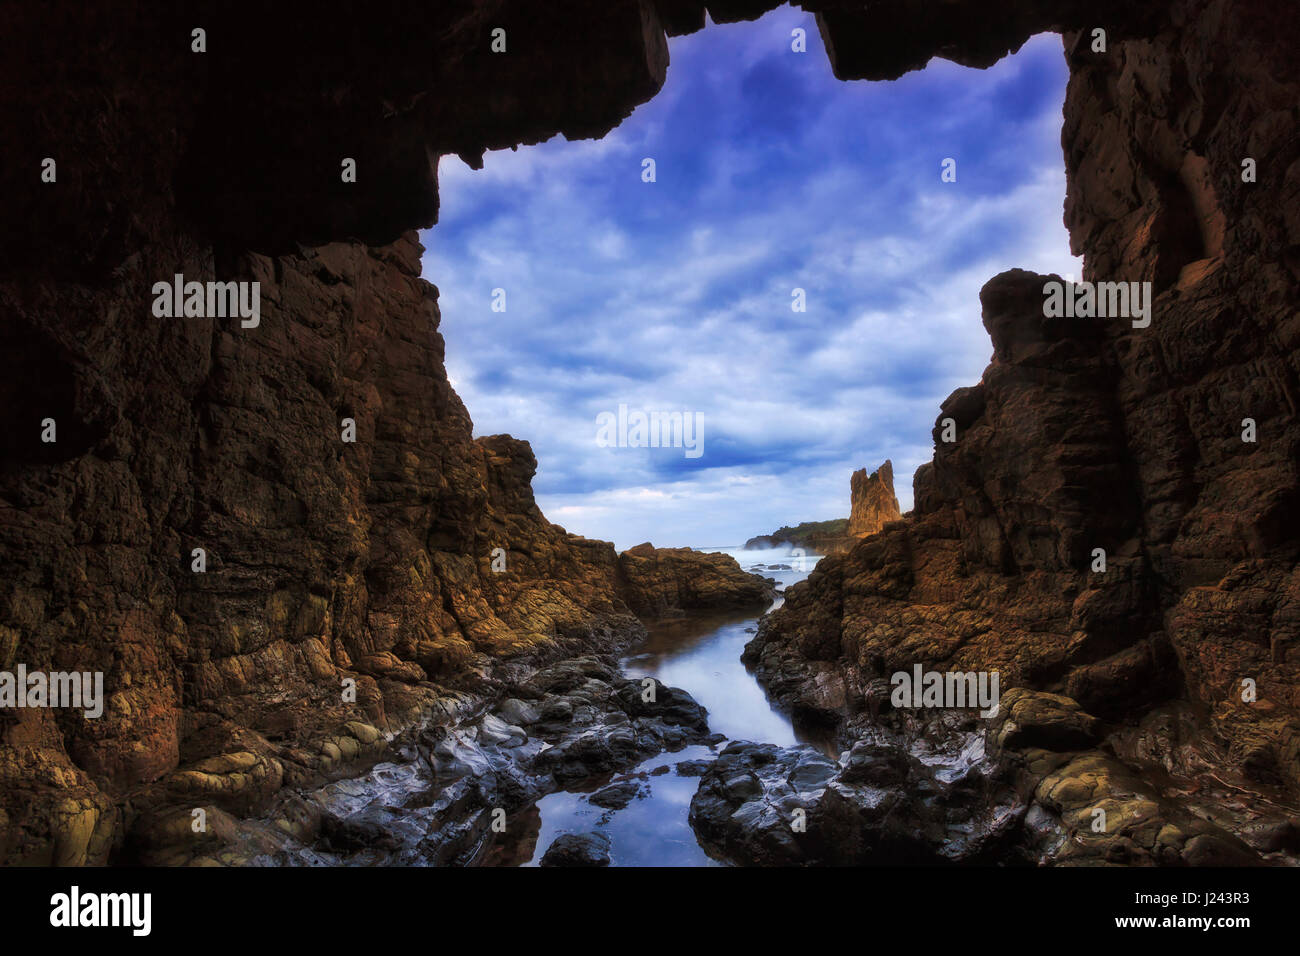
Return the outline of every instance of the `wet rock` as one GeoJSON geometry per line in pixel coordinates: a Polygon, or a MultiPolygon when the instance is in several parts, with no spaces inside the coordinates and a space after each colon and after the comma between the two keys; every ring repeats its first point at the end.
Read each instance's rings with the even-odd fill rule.
{"type": "MultiPolygon", "coordinates": [[[[1049,812],[1042,832],[1050,835],[1054,824],[1059,833],[1049,836],[1040,861],[1058,864],[1096,864],[1225,866],[1258,865],[1264,861],[1239,838],[1162,798],[1157,789],[1141,779],[1133,769],[1104,754],[1088,750],[1042,776],[1034,792],[1034,801],[1049,812]]],[[[1026,755],[1031,762],[1050,767],[1032,750],[1026,755]]]]}
{"type": "MultiPolygon", "coordinates": [[[[1293,175],[1297,120],[1260,104],[1212,51],[1246,49],[1256,70],[1300,92],[1300,70],[1274,31],[1297,26],[1293,10],[1261,29],[1242,18],[1234,0],[1189,0],[1162,7],[1115,9],[1108,35],[1119,58],[1089,58],[1089,31],[1065,34],[1071,77],[1065,103],[1066,221],[1074,251],[1086,253],[1088,282],[1135,280],[1150,283],[1150,314],[1078,321],[1044,316],[1044,289],[1062,278],[1013,270],[990,279],[979,296],[994,355],[978,384],[954,391],[936,414],[934,459],[914,474],[914,511],[841,555],[831,555],[763,622],[746,655],[782,707],[824,713],[835,725],[871,705],[869,682],[922,662],[930,670],[999,671],[1003,684],[1069,696],[1107,723],[1138,722],[1144,714],[1184,695],[1201,714],[1201,733],[1225,744],[1204,757],[1248,787],[1280,787],[1293,811],[1300,789],[1300,663],[1294,652],[1300,579],[1295,564],[1300,477],[1294,453],[1300,426],[1290,388],[1260,397],[1257,382],[1294,380],[1300,272],[1292,252],[1299,230],[1300,176],[1293,175]],[[1254,148],[1277,155],[1279,177],[1269,189],[1250,191],[1214,171],[1238,167],[1254,148]],[[1247,326],[1222,340],[1225,304],[1258,303],[1247,326]],[[841,677],[847,706],[827,709],[824,690],[829,669],[841,677]],[[1243,675],[1271,688],[1268,700],[1242,700],[1243,675]],[[1243,441],[1246,417],[1278,437],[1277,442],[1243,441]],[[1105,571],[1093,570],[1098,547],[1107,555],[1105,571]]],[[[838,75],[870,76],[924,63],[929,51],[883,50],[865,29],[872,14],[844,10],[825,12],[818,21],[838,75]]],[[[949,24],[972,47],[1003,29],[1018,33],[1048,8],[1020,9],[1019,26],[961,27],[981,7],[959,3],[949,24]]],[[[1047,748],[1080,747],[1095,730],[1051,722],[1037,726],[1047,748]]],[[[1088,5],[1066,4],[1049,18],[1080,27],[1088,5]]],[[[1004,53],[1000,39],[984,52],[993,59],[1004,53]]]]}
{"type": "Polygon", "coordinates": [[[480,722],[478,733],[479,739],[488,744],[497,744],[508,747],[521,745],[527,741],[527,734],[519,727],[509,724],[503,719],[495,715],[489,714],[480,722]]]}
{"type": "MultiPolygon", "coordinates": [[[[1103,743],[1099,737],[1100,722],[1063,696],[1014,689],[1003,696],[999,715],[988,724],[989,752],[1014,774],[1022,791],[1031,790],[1031,805],[1021,843],[1036,862],[1071,865],[1261,865],[1259,851],[1220,824],[1232,821],[1232,815],[1179,799],[1179,786],[1161,787],[1147,780],[1143,769],[1158,766],[1162,775],[1187,771],[1166,748],[1162,767],[1154,762],[1163,746],[1147,736],[1123,732],[1103,743]]],[[[1178,723],[1154,721],[1148,734],[1174,732],[1178,723]]]]}
{"type": "Polygon", "coordinates": [[[649,792],[634,780],[628,780],[615,783],[602,789],[591,795],[588,799],[594,805],[607,809],[622,809],[629,805],[634,799],[642,798],[649,792]]]}
{"type": "Polygon", "coordinates": [[[1016,749],[1035,747],[1058,751],[1082,750],[1097,744],[1101,738],[1102,721],[1083,711],[1076,702],[1067,697],[1014,688],[1001,697],[996,723],[990,731],[990,739],[995,746],[1016,749]]]}
{"type": "Polygon", "coordinates": [[[921,717],[896,711],[875,719],[865,714],[850,720],[842,734],[853,742],[836,762],[809,748],[733,743],[705,771],[691,806],[690,821],[702,844],[721,857],[742,864],[985,863],[1059,865],[1260,865],[1262,852],[1283,853],[1292,834],[1286,818],[1255,826],[1249,843],[1204,814],[1143,779],[1141,771],[1106,750],[1100,722],[1067,697],[1015,688],[1004,694],[998,715],[985,720],[956,712],[921,717]]]}
{"type": "MultiPolygon", "coordinates": [[[[35,191],[21,162],[0,167],[14,228],[0,236],[0,299],[6,318],[0,377],[14,422],[57,413],[63,437],[54,453],[25,429],[5,433],[0,518],[0,658],[42,669],[104,671],[115,703],[102,720],[64,724],[34,712],[0,725],[0,819],[6,863],[105,863],[116,846],[155,845],[154,824],[199,798],[246,810],[372,764],[384,755],[346,727],[362,723],[388,736],[481,703],[509,680],[508,668],[618,646],[639,632],[627,598],[649,614],[758,592],[721,561],[716,582],[697,584],[700,559],[615,551],[546,522],[531,495],[532,450],[507,436],[478,437],[444,373],[436,287],[421,279],[417,229],[437,217],[436,159],[550,138],[600,136],[661,87],[668,61],[665,33],[762,13],[771,0],[428,5],[396,31],[381,17],[313,23],[267,4],[251,32],[241,10],[213,8],[205,25],[212,36],[242,36],[240,62],[208,53],[212,70],[194,71],[181,9],[134,21],[85,3],[7,11],[0,126],[53,156],[77,156],[76,174],[35,191]],[[262,315],[255,335],[210,318],[160,323],[140,304],[159,275],[260,282],[262,315]],[[364,143],[359,183],[332,191],[303,173],[342,141],[364,143]],[[500,58],[469,42],[499,21],[531,42],[500,58]],[[71,50],[89,51],[86,69],[30,82],[71,50]],[[337,426],[353,418],[360,441],[340,454],[337,426]],[[207,551],[206,573],[187,571],[192,548],[207,551]],[[304,84],[324,63],[338,82],[304,84]],[[340,701],[341,681],[356,681],[356,703],[340,701]],[[223,759],[252,753],[246,770],[223,759]]],[[[956,390],[937,415],[935,456],[914,477],[915,512],[822,564],[757,633],[750,657],[781,704],[839,724],[867,706],[870,681],[914,665],[1001,672],[1004,684],[1069,695],[1106,721],[1128,719],[1185,692],[1224,744],[1217,764],[1255,784],[1300,790],[1300,698],[1296,358],[1300,337],[1300,177],[1296,165],[1295,5],[1189,0],[1160,4],[956,0],[937,18],[931,3],[812,4],[832,68],[839,77],[893,78],[938,56],[987,66],[1041,30],[1062,30],[1071,77],[1064,111],[1065,221],[1089,280],[1152,282],[1152,323],[1044,321],[1041,276],[1012,271],[989,281],[980,297],[995,356],[978,385],[956,390]],[[1089,27],[1107,24],[1109,55],[1088,55],[1089,27]],[[1266,697],[1242,701],[1241,677],[1255,678],[1266,697]],[[1105,573],[1089,570],[1093,547],[1109,554],[1105,573]],[[1241,179],[1243,158],[1258,161],[1259,182],[1241,179]],[[1246,417],[1262,438],[1241,440],[1246,417]]],[[[547,720],[592,719],[591,705],[555,700],[547,720]]]]}
{"type": "Polygon", "coordinates": [[[866,740],[860,740],[848,751],[844,761],[841,777],[845,782],[881,788],[900,787],[906,783],[911,764],[906,753],[897,746],[883,745],[866,740]]]}
{"type": "Polygon", "coordinates": [[[701,777],[712,764],[713,760],[685,760],[675,764],[675,772],[677,776],[688,777],[701,777]]]}
{"type": "Polygon", "coordinates": [[[1262,853],[1284,853],[1295,854],[1300,853],[1300,819],[1292,819],[1271,821],[1249,828],[1242,836],[1250,846],[1262,853]]]}
{"type": "Polygon", "coordinates": [[[516,725],[522,728],[538,722],[542,719],[542,715],[536,706],[527,702],[512,698],[504,701],[498,709],[501,719],[512,725],[516,725]]]}
{"type": "Polygon", "coordinates": [[[617,693],[620,707],[631,717],[652,717],[667,724],[681,727],[700,733],[708,732],[707,711],[683,690],[667,686],[653,679],[645,679],[637,681],[622,680],[617,693]]]}
{"type": "Polygon", "coordinates": [[[395,850],[401,848],[396,835],[380,823],[362,819],[341,819],[332,815],[327,815],[322,818],[320,837],[323,850],[348,854],[364,850],[395,850]]]}
{"type": "Polygon", "coordinates": [[[546,851],[539,865],[548,867],[555,866],[591,867],[609,866],[610,862],[610,840],[605,834],[598,832],[579,834],[564,834],[557,838],[546,851]]]}
{"type": "MultiPolygon", "coordinates": [[[[456,724],[434,724],[390,747],[390,759],[364,775],[304,792],[317,823],[286,828],[272,819],[254,818],[229,824],[214,845],[197,848],[189,855],[277,865],[468,865],[496,851],[494,823],[504,811],[507,835],[526,860],[530,839],[536,840],[536,802],[549,792],[626,770],[650,756],[708,740],[706,712],[683,691],[654,682],[652,695],[619,673],[612,658],[587,655],[516,673],[499,707],[456,724]],[[538,717],[525,731],[502,716],[528,717],[528,710],[538,717]]],[[[648,790],[637,776],[599,788],[590,801],[608,810],[619,809],[648,790]]],[[[177,862],[176,852],[151,845],[152,860],[177,862]]]]}
{"type": "Polygon", "coordinates": [[[898,747],[862,745],[842,766],[806,745],[791,748],[741,742],[730,744],[705,772],[691,804],[690,822],[702,844],[718,855],[742,865],[850,865],[989,861],[1015,837],[1016,823],[1026,808],[1010,786],[988,787],[979,770],[968,767],[944,776],[898,747]]]}

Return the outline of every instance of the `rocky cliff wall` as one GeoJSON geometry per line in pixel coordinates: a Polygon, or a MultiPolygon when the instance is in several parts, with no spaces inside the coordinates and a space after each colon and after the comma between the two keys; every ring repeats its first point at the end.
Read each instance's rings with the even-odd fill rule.
{"type": "MultiPolygon", "coordinates": [[[[12,860],[98,861],[137,824],[120,807],[127,793],[134,816],[174,802],[251,809],[285,783],[300,783],[358,761],[386,734],[463,703],[466,693],[489,693],[495,665],[620,646],[641,631],[623,595],[648,606],[658,583],[625,574],[610,543],[577,538],[544,520],[529,487],[536,464],[527,443],[503,436],[473,440],[469,417],[444,376],[436,289],[419,278],[420,245],[409,235],[387,248],[337,242],[279,258],[247,253],[235,269],[261,281],[262,320],[257,330],[223,328],[220,320],[151,321],[148,309],[124,309],[119,288],[84,297],[82,317],[99,334],[86,343],[99,392],[89,410],[105,417],[103,436],[52,461],[6,460],[0,533],[5,563],[6,608],[0,669],[103,672],[109,702],[102,717],[37,708],[10,711],[3,752],[4,836],[12,860]],[[343,439],[347,419],[355,425],[355,442],[343,439]]],[[[32,329],[66,327],[60,308],[4,292],[4,307],[32,329]]],[[[720,582],[762,587],[732,563],[692,569],[698,590],[720,582]]],[[[62,451],[77,422],[75,402],[68,414],[55,413],[62,451]]],[[[189,275],[211,274],[212,263],[200,256],[175,265],[189,275]]],[[[142,289],[151,273],[142,261],[122,282],[142,289]]],[[[674,588],[663,600],[689,608],[692,596],[674,588]]]]}
{"type": "Polygon", "coordinates": [[[1282,38],[1300,29],[1297,13],[1266,5],[1196,0],[1168,5],[1168,19],[1149,36],[1112,40],[1105,55],[1094,51],[1091,29],[1064,36],[1071,73],[1062,135],[1068,179],[1065,217],[1074,251],[1085,255],[1085,281],[1149,282],[1154,299],[1148,327],[1124,318],[1045,318],[1045,277],[1013,270],[989,281],[980,298],[995,354],[980,383],[947,398],[935,423],[935,459],[915,474],[915,514],[818,568],[806,586],[793,589],[750,649],[771,688],[788,703],[838,718],[871,696],[873,682],[916,663],[943,670],[999,670],[1004,683],[1058,691],[1112,720],[1184,694],[1204,715],[1229,764],[1250,780],[1300,786],[1300,653],[1296,618],[1298,498],[1297,341],[1300,265],[1300,142],[1297,130],[1300,63],[1282,38]]]}
{"type": "MultiPolygon", "coordinates": [[[[0,504],[0,666],[104,671],[110,702],[99,721],[45,709],[6,712],[0,749],[0,860],[102,863],[170,806],[253,807],[282,785],[353,768],[382,749],[381,733],[433,712],[452,714],[491,689],[497,668],[621,640],[637,625],[617,585],[617,558],[609,544],[575,538],[543,520],[527,487],[535,464],[525,444],[503,437],[477,439],[443,372],[435,289],[419,277],[419,247],[407,232],[437,218],[436,159],[547,139],[602,135],[660,87],[668,61],[665,34],[762,14],[773,2],[671,0],[452,0],[423,8],[373,3],[362,12],[289,4],[34,4],[8,10],[0,75],[0,121],[13,147],[0,165],[3,453],[0,504]],[[185,279],[261,282],[261,322],[152,314],[154,282],[185,279]],[[44,419],[57,421],[57,443],[40,441],[44,419]],[[496,28],[506,30],[508,53],[490,52],[496,28]],[[344,160],[356,161],[357,182],[341,181],[344,160]]],[[[1035,277],[1004,275],[985,289],[985,320],[998,353],[983,383],[948,400],[960,437],[916,477],[916,516],[823,566],[760,635],[772,686],[821,706],[813,683],[859,696],[864,678],[895,657],[1001,667],[1030,685],[1061,686],[1098,709],[1120,710],[1184,688],[1210,710],[1243,764],[1294,780],[1296,418],[1295,361],[1297,234],[1295,15],[1282,6],[1212,0],[1154,4],[931,3],[810,0],[839,77],[881,79],[921,66],[932,54],[985,66],[1045,28],[1064,32],[1072,74],[1063,138],[1069,183],[1065,218],[1091,277],[1153,280],[1159,295],[1150,329],[1043,324],[1035,277]],[[1232,696],[1242,673],[1259,679],[1263,706],[1243,707],[1232,696]],[[1104,578],[1080,565],[1094,545],[1109,550],[1104,578]],[[1085,30],[1108,28],[1109,53],[1091,55],[1085,30]],[[1260,441],[1241,446],[1240,419],[1256,419],[1260,441]],[[1258,161],[1258,182],[1240,183],[1243,158],[1258,161]]]]}
{"type": "MultiPolygon", "coordinates": [[[[527,443],[503,436],[473,440],[470,417],[445,377],[436,288],[419,277],[421,248],[410,228],[433,223],[437,156],[548,138],[601,134],[659,87],[666,64],[665,38],[651,11],[633,4],[444,3],[413,21],[399,10],[369,9],[362,27],[351,13],[215,4],[180,10],[151,5],[48,5],[11,11],[0,120],[20,154],[4,164],[3,368],[5,453],[0,481],[0,670],[102,672],[108,703],[98,719],[75,710],[5,709],[0,734],[0,863],[101,863],[151,840],[176,806],[249,812],[284,786],[365,768],[393,733],[427,718],[455,717],[524,665],[573,653],[615,650],[643,630],[625,601],[690,608],[691,594],[656,595],[655,584],[621,568],[610,543],[580,539],[545,521],[529,488],[536,464],[527,443]],[[153,284],[179,274],[187,281],[258,281],[261,311],[255,327],[231,317],[158,317],[153,284]],[[489,24],[508,27],[513,56],[488,58],[489,24]],[[357,160],[357,183],[340,183],[342,158],[357,160]],[[41,182],[44,158],[55,159],[54,182],[41,182]],[[55,443],[41,441],[45,418],[56,422],[55,443]]],[[[764,588],[732,563],[694,569],[695,584],[764,588]]]]}

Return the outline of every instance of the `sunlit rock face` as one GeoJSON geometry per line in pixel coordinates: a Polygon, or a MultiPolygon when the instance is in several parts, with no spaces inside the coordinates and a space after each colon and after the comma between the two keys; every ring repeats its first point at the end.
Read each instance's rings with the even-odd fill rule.
{"type": "Polygon", "coordinates": [[[892,462],[887,460],[875,471],[868,474],[865,468],[854,473],[851,480],[851,511],[848,528],[849,535],[859,537],[877,533],[887,523],[901,518],[898,502],[894,492],[892,462]]]}
{"type": "Polygon", "coordinates": [[[774,595],[773,585],[762,577],[742,571],[735,559],[721,553],[701,553],[688,548],[656,549],[647,542],[621,553],[618,560],[619,593],[634,612],[647,620],[678,616],[689,609],[729,609],[750,608],[760,612],[766,609],[774,595]]]}
{"type": "MultiPolygon", "coordinates": [[[[367,19],[302,17],[275,4],[259,8],[255,30],[227,3],[148,11],[53,2],[7,12],[13,55],[0,62],[0,122],[14,148],[0,175],[11,227],[0,233],[6,427],[0,489],[0,669],[103,671],[109,699],[101,719],[49,708],[7,712],[0,724],[0,862],[97,863],[117,858],[190,806],[248,812],[284,786],[354,771],[382,755],[387,734],[432,715],[449,721],[497,688],[497,672],[592,650],[612,650],[640,629],[634,610],[684,604],[657,591],[661,560],[629,590],[630,559],[548,523],[532,501],[530,448],[507,436],[473,439],[470,418],[445,377],[436,288],[421,277],[415,230],[437,219],[436,160],[563,135],[600,137],[660,88],[668,63],[666,34],[763,14],[774,2],[450,0],[398,15],[372,4],[367,19]],[[154,284],[179,274],[196,281],[259,282],[259,325],[202,315],[160,320],[151,310],[154,284]],[[56,445],[38,440],[45,417],[60,427],[56,445]],[[57,160],[56,182],[40,181],[43,159],[57,160]]],[[[1298,624],[1296,361],[1300,216],[1294,11],[1213,0],[1142,6],[1020,2],[944,4],[810,0],[839,77],[885,79],[939,56],[985,66],[1044,28],[1063,31],[1072,74],[1065,114],[1066,222],[1089,279],[1153,282],[1152,324],[1043,322],[1038,277],[1012,271],[991,281],[982,299],[996,355],[983,381],[944,403],[958,433],[916,477],[915,514],[825,563],[760,632],[757,654],[772,689],[791,700],[834,683],[846,701],[894,661],[1004,670],[1004,680],[1067,693],[1101,718],[1121,717],[1183,690],[1210,711],[1234,761],[1255,775],[1295,782],[1298,624]],[[1259,701],[1241,701],[1241,679],[1257,681],[1259,701]],[[1096,25],[1107,28],[1107,53],[1092,52],[1096,25]],[[1106,551],[1106,571],[1091,571],[1094,548],[1106,551]],[[1258,441],[1242,442],[1244,418],[1254,420],[1258,441]]]]}
{"type": "Polygon", "coordinates": [[[798,549],[821,555],[840,553],[851,549],[859,538],[878,533],[888,522],[900,519],[901,515],[893,484],[892,461],[886,460],[879,468],[869,474],[864,467],[853,473],[850,482],[850,518],[816,522],[805,522],[793,527],[784,527],[770,534],[757,536],[747,540],[744,546],[749,551],[775,548],[798,549]]]}

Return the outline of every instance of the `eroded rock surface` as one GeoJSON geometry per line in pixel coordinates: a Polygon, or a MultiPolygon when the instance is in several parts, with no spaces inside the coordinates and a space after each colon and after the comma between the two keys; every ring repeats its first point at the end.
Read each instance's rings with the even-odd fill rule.
{"type": "Polygon", "coordinates": [[[1004,696],[999,713],[986,721],[972,712],[949,712],[922,719],[896,712],[854,721],[844,730],[847,747],[835,761],[809,747],[783,748],[768,744],[731,743],[705,772],[691,805],[690,821],[704,848],[722,860],[743,865],[1019,864],[1024,865],[1244,865],[1295,862],[1285,851],[1296,823],[1283,807],[1265,805],[1250,815],[1231,813],[1231,797],[1206,795],[1198,802],[1176,788],[1154,782],[1150,765],[1137,769],[1103,744],[1103,723],[1066,697],[1015,688],[1004,696]]]}
{"type": "Polygon", "coordinates": [[[1295,12],[1249,15],[1237,4],[1207,1],[1172,4],[1168,21],[1148,35],[1121,40],[1106,57],[1092,52],[1087,33],[1065,36],[1071,71],[1063,133],[1068,181],[1066,217],[1074,250],[1085,254],[1085,281],[1149,281],[1154,299],[1147,327],[1139,320],[1045,318],[1044,277],[1013,270],[990,280],[980,296],[995,355],[979,384],[953,392],[936,419],[934,461],[916,471],[914,514],[844,554],[824,561],[761,628],[749,654],[778,699],[833,722],[870,700],[873,682],[918,663],[940,670],[998,670],[1005,686],[1020,685],[1066,694],[1102,718],[1123,718],[1184,694],[1211,717],[1206,730],[1224,745],[1228,766],[1257,783],[1300,787],[1300,665],[1292,610],[1297,568],[1298,445],[1296,352],[1300,163],[1293,101],[1300,90],[1297,61],[1276,39],[1276,29],[1296,29],[1295,12]],[[1254,183],[1242,180],[1246,157],[1270,172],[1254,183]],[[1259,440],[1242,440],[1252,423],[1259,440]],[[951,422],[955,441],[940,437],[951,422]]]}
{"type": "Polygon", "coordinates": [[[892,462],[887,460],[875,471],[868,474],[865,467],[854,473],[851,480],[851,511],[847,533],[855,538],[877,533],[887,523],[901,518],[898,502],[894,492],[892,462]]]}
{"type": "MultiPolygon", "coordinates": [[[[639,631],[633,608],[684,608],[690,591],[658,560],[632,586],[611,545],[572,537],[540,516],[527,483],[536,465],[526,443],[503,436],[477,439],[443,371],[435,287],[419,278],[419,246],[407,231],[435,221],[437,158],[565,136],[601,136],[659,88],[669,63],[665,35],[762,15],[771,0],[576,0],[558,5],[457,0],[395,15],[376,6],[364,18],[304,16],[286,6],[259,7],[255,30],[238,4],[149,9],[30,3],[5,14],[12,55],[0,59],[0,122],[14,148],[0,170],[8,227],[0,235],[0,395],[6,419],[0,493],[0,667],[104,672],[110,701],[102,719],[25,709],[0,725],[0,861],[99,864],[208,808],[219,829],[277,796],[382,760],[391,735],[428,720],[453,724],[547,660],[613,648],[639,631]],[[260,281],[261,322],[152,316],[152,285],[180,273],[188,280],[260,281]],[[511,55],[490,53],[490,30],[505,27],[511,55]],[[57,185],[38,182],[43,157],[58,159],[57,185]],[[41,444],[39,422],[57,418],[59,443],[41,444]],[[191,29],[206,26],[207,53],[191,51],[191,29]],[[357,160],[357,183],[340,182],[342,158],[357,160]],[[359,439],[341,442],[345,418],[359,439]]],[[[1255,781],[1298,784],[1297,370],[1300,177],[1296,129],[1295,9],[1223,0],[1129,3],[808,0],[839,77],[889,79],[936,56],[986,66],[1040,30],[1062,30],[1072,75],[1065,112],[1066,222],[1088,279],[1152,281],[1157,296],[1151,326],[1042,320],[1041,277],[1007,272],[984,288],[984,316],[996,353],[983,381],[944,403],[959,432],[915,478],[916,513],[821,566],[760,631],[752,654],[779,700],[835,723],[872,699],[872,684],[901,662],[1002,671],[1005,683],[1063,692],[1103,720],[1134,714],[1182,693],[1209,714],[1226,763],[1255,781]],[[1108,53],[1091,52],[1091,29],[1108,28],[1108,53]],[[1259,700],[1242,701],[1242,678],[1258,682],[1259,700]],[[1107,552],[1105,573],[1088,570],[1096,547],[1107,552]],[[1260,440],[1242,443],[1243,419],[1253,419],[1260,440]]],[[[502,716],[494,746],[517,743],[516,723],[502,716]]],[[[344,827],[331,840],[365,842],[344,827]]]]}
{"type": "Polygon", "coordinates": [[[608,836],[598,831],[580,834],[563,834],[554,841],[548,849],[540,862],[541,866],[563,866],[594,867],[607,866],[610,862],[610,841],[608,836]]]}
{"type": "Polygon", "coordinates": [[[774,586],[768,579],[742,570],[736,560],[728,555],[695,551],[689,548],[657,549],[647,542],[621,553],[618,558],[617,574],[620,596],[635,613],[646,619],[655,619],[682,615],[687,610],[766,609],[774,595],[774,586]]]}
{"type": "MultiPolygon", "coordinates": [[[[655,754],[711,741],[706,711],[685,692],[652,680],[634,682],[621,676],[612,657],[584,655],[540,667],[505,684],[501,701],[488,709],[466,713],[463,720],[436,722],[401,735],[386,751],[384,761],[365,774],[315,788],[283,792],[265,812],[240,820],[221,814],[207,833],[195,835],[172,808],[140,820],[134,849],[139,860],[150,864],[412,865],[477,863],[496,832],[513,833],[517,838],[529,830],[528,816],[540,796],[620,772],[655,754]]],[[[640,783],[624,781],[605,788],[592,803],[607,808],[624,806],[642,790],[640,783]]]]}
{"type": "MultiPolygon", "coordinates": [[[[116,422],[97,450],[39,468],[11,458],[1,479],[8,506],[0,515],[7,588],[0,666],[104,672],[108,701],[102,718],[27,708],[3,729],[0,841],[15,862],[101,862],[127,839],[134,820],[120,809],[127,793],[135,815],[177,804],[243,813],[266,803],[281,787],[363,769],[381,757],[386,737],[427,718],[448,719],[468,696],[492,695],[502,662],[536,663],[581,651],[614,651],[644,632],[623,594],[645,607],[725,607],[757,595],[763,582],[722,561],[693,562],[687,588],[670,576],[627,574],[610,543],[578,538],[547,522],[533,501],[530,483],[537,464],[527,443],[503,436],[472,439],[470,418],[444,376],[436,288],[419,278],[420,244],[409,236],[384,249],[339,243],[273,259],[248,253],[237,270],[261,281],[262,311],[259,329],[224,328],[214,319],[150,322],[147,331],[114,304],[125,288],[145,289],[148,251],[135,258],[115,287],[86,295],[85,328],[99,319],[150,342],[145,365],[104,349],[91,360],[116,422]],[[342,441],[345,418],[355,423],[357,441],[342,441]],[[194,548],[204,550],[205,571],[193,571],[194,548]]],[[[40,300],[7,300],[21,316],[68,326],[40,300]]],[[[201,256],[176,267],[199,276],[212,267],[201,256]]],[[[690,559],[670,552],[662,561],[670,568],[690,559]]]]}

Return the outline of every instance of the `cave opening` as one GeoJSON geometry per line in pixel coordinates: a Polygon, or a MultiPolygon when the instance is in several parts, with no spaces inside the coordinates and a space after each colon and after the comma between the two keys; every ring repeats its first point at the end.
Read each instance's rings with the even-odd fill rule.
{"type": "Polygon", "coordinates": [[[979,289],[990,277],[1012,267],[1071,276],[1081,270],[1061,220],[1065,181],[1060,137],[1068,69],[1059,34],[1042,33],[986,71],[939,60],[891,82],[843,82],[835,77],[812,15],[786,6],[752,22],[717,25],[674,39],[664,89],[603,138],[488,152],[480,170],[448,155],[440,166],[440,224],[424,233],[424,275],[438,286],[449,373],[481,436],[505,432],[531,442],[540,464],[534,487],[544,514],[572,531],[627,547],[648,539],[667,546],[730,546],[768,528],[847,515],[848,475],[892,459],[904,510],[911,506],[911,475],[933,455],[929,436],[940,404],[954,389],[978,381],[991,351],[979,318],[979,289]],[[704,452],[689,453],[650,430],[628,442],[626,420],[638,413],[700,417],[704,452]],[[600,441],[601,423],[617,419],[616,440],[600,441]]]}
{"type": "Polygon", "coordinates": [[[787,785],[868,782],[907,796],[880,832],[837,829],[863,814],[810,814],[819,862],[896,862],[896,833],[927,834],[908,862],[1218,864],[1295,862],[1297,402],[1297,203],[1295,14],[1224,0],[1135,5],[814,0],[748,22],[776,0],[455,0],[403,16],[331,17],[211,5],[198,29],[188,4],[135,18],[58,4],[7,18],[16,52],[0,110],[18,148],[3,175],[19,229],[5,239],[0,401],[12,418],[5,442],[0,664],[102,671],[111,702],[100,724],[69,714],[0,723],[18,758],[0,761],[0,835],[7,863],[49,863],[340,863],[648,863],[773,862],[790,826],[765,811],[787,785]],[[1135,280],[1164,293],[1138,324],[1068,326],[1046,310],[1043,272],[1075,273],[1057,212],[1064,191],[1066,225],[1110,318],[1135,280]],[[888,685],[924,674],[1000,675],[1007,723],[923,720],[888,685]],[[853,490],[847,547],[812,569],[711,552],[779,524],[844,514],[845,483],[853,490]],[[855,535],[859,491],[891,500],[894,519],[855,535]],[[424,262],[409,230],[436,221],[440,156],[446,206],[424,262]],[[238,282],[259,287],[267,321],[240,324],[238,282]],[[487,848],[484,819],[518,806],[507,842],[487,848]],[[189,821],[199,801],[225,814],[200,840],[189,821]],[[1100,802],[1123,807],[1114,831],[1087,821],[1100,802]],[[915,513],[899,522],[894,461],[904,500],[914,466],[915,513]],[[328,818],[297,801],[338,785],[328,818]],[[174,301],[158,315],[150,291],[161,279],[174,301]],[[182,305],[181,277],[212,293],[182,305]],[[954,755],[942,772],[911,748],[954,755]]]}

